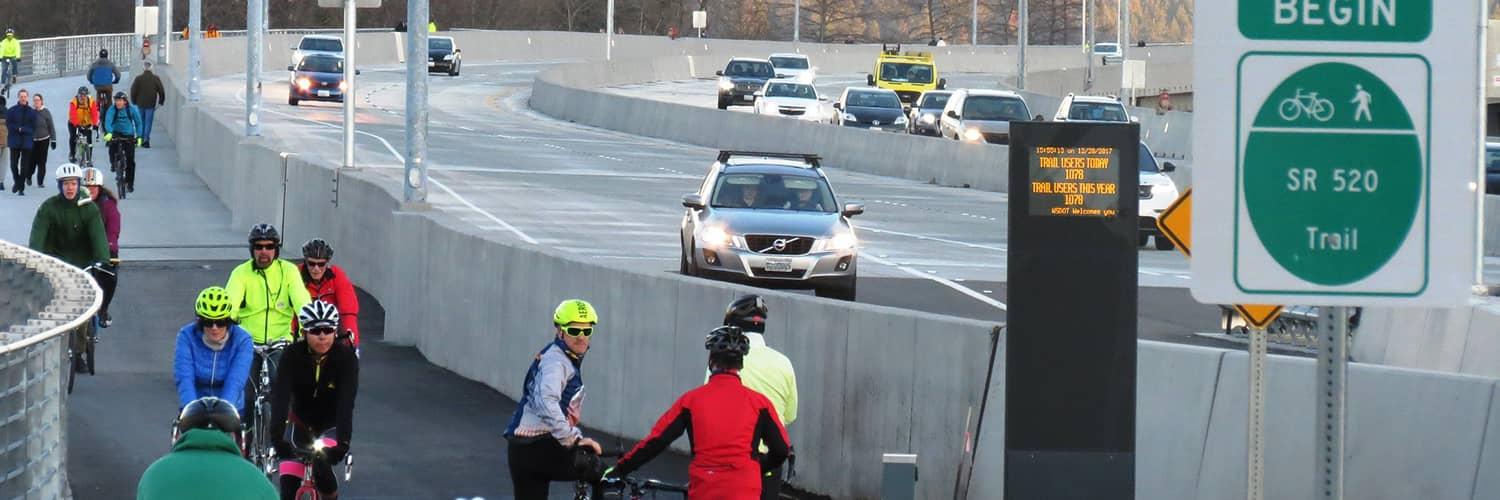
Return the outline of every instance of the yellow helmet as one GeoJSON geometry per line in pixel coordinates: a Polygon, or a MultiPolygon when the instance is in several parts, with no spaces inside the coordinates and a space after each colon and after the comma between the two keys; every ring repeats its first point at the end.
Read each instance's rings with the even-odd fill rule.
{"type": "Polygon", "coordinates": [[[195,302],[195,311],[198,316],[205,319],[224,319],[230,317],[231,307],[230,298],[226,290],[220,287],[215,286],[204,289],[198,296],[195,302]]]}
{"type": "Polygon", "coordinates": [[[554,324],[559,326],[574,323],[583,323],[598,324],[598,317],[595,309],[589,302],[579,299],[569,299],[560,303],[555,310],[554,315],[554,324]]]}

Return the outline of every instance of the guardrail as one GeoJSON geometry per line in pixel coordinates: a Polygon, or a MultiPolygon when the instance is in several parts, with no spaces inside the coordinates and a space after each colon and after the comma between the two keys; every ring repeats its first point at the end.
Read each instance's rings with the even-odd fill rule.
{"type": "Polygon", "coordinates": [[[22,55],[19,65],[18,81],[26,81],[53,78],[83,73],[97,58],[99,49],[108,49],[111,59],[121,71],[134,67],[139,58],[139,50],[132,50],[134,35],[126,33],[29,39],[21,40],[22,55]]]}
{"type": "Polygon", "coordinates": [[[67,398],[65,393],[68,364],[67,333],[77,329],[97,311],[102,302],[102,292],[84,272],[59,260],[5,241],[0,242],[0,303],[6,304],[0,325],[0,388],[0,484],[0,499],[53,499],[67,497],[67,398]]]}

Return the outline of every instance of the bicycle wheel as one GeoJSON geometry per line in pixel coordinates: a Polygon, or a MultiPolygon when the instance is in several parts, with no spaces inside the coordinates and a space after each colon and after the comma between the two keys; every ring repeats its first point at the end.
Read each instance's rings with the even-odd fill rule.
{"type": "MultiPolygon", "coordinates": [[[[127,198],[128,194],[125,177],[126,174],[124,161],[114,161],[112,158],[112,165],[114,165],[116,185],[117,188],[116,193],[122,200],[127,198]]],[[[117,156],[123,156],[123,152],[121,154],[117,156]]]]}
{"type": "Polygon", "coordinates": [[[1315,119],[1321,122],[1329,121],[1333,116],[1335,112],[1333,103],[1327,99],[1320,98],[1315,100],[1314,104],[1309,114],[1315,119]]]}
{"type": "Polygon", "coordinates": [[[97,342],[97,317],[89,321],[84,341],[84,362],[88,372],[91,376],[95,375],[95,346],[97,342]]]}
{"type": "Polygon", "coordinates": [[[256,452],[256,463],[274,484],[276,478],[274,460],[272,460],[272,446],[268,435],[269,431],[270,410],[268,402],[262,401],[256,406],[255,414],[254,437],[256,452]]]}
{"type": "Polygon", "coordinates": [[[76,378],[76,352],[70,347],[68,350],[67,366],[63,368],[67,371],[67,393],[70,394],[73,392],[74,385],[76,378]]]}
{"type": "Polygon", "coordinates": [[[1292,98],[1288,98],[1281,101],[1278,107],[1279,116],[1286,121],[1293,121],[1299,118],[1301,113],[1301,107],[1299,102],[1292,98]]]}

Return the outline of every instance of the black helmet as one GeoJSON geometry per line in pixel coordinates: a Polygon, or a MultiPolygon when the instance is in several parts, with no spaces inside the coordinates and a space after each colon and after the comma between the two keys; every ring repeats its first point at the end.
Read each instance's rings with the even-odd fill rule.
{"type": "Polygon", "coordinates": [[[240,428],[240,420],[238,411],[229,401],[215,397],[209,396],[191,402],[182,410],[177,423],[177,429],[181,434],[191,429],[211,429],[229,433],[238,432],[240,428]]]}
{"type": "Polygon", "coordinates": [[[257,241],[270,240],[274,242],[279,246],[281,242],[281,237],[276,227],[270,224],[264,223],[253,226],[249,233],[248,242],[252,244],[257,241]]]}
{"type": "Polygon", "coordinates": [[[107,49],[103,48],[101,48],[99,52],[99,57],[102,58],[107,58],[109,53],[107,49]]]}
{"type": "Polygon", "coordinates": [[[731,326],[720,326],[711,331],[707,336],[705,342],[705,347],[711,354],[720,355],[743,356],[749,352],[750,347],[748,338],[739,327],[731,326]]]}
{"type": "Polygon", "coordinates": [[[128,98],[125,92],[121,91],[120,92],[116,92],[114,95],[114,99],[121,100],[128,100],[128,98]]]}
{"type": "Polygon", "coordinates": [[[764,333],[766,320],[768,316],[768,308],[761,296],[752,294],[741,297],[730,304],[726,311],[723,324],[727,326],[734,326],[750,332],[764,333]]]}
{"type": "Polygon", "coordinates": [[[331,259],[334,253],[333,249],[327,242],[320,238],[307,241],[302,247],[303,258],[326,259],[331,259]]]}
{"type": "Polygon", "coordinates": [[[77,91],[77,95],[88,95],[90,94],[88,88],[84,86],[80,86],[77,91]]]}

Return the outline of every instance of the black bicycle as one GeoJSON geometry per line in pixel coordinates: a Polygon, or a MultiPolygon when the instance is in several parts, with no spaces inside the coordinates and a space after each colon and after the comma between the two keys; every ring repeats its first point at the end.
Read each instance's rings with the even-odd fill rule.
{"type": "Polygon", "coordinates": [[[271,402],[271,385],[282,351],[291,343],[283,340],[265,344],[258,344],[253,347],[260,360],[259,376],[254,381],[254,397],[253,406],[246,411],[253,413],[254,417],[253,430],[246,429],[250,434],[243,450],[247,458],[258,467],[271,479],[275,480],[276,471],[274,441],[269,434],[272,419],[271,402]]]}
{"type": "Polygon", "coordinates": [[[574,500],[590,500],[611,498],[635,500],[644,499],[648,493],[655,499],[657,492],[679,493],[681,498],[686,498],[688,490],[687,486],[664,482],[656,479],[616,478],[589,479],[602,476],[603,472],[601,458],[617,458],[623,455],[623,450],[608,450],[595,456],[587,447],[577,447],[577,460],[588,462],[575,464],[575,469],[589,478],[576,480],[574,500]]]}
{"type": "Polygon", "coordinates": [[[0,58],[0,95],[9,100],[11,89],[18,79],[19,67],[19,59],[15,58],[0,58]]]}
{"type": "Polygon", "coordinates": [[[126,148],[128,143],[136,139],[131,136],[115,135],[109,141],[109,147],[111,170],[115,173],[116,189],[116,193],[121,200],[127,199],[128,194],[126,173],[127,167],[127,161],[124,149],[126,148]]]}
{"type": "MultiPolygon", "coordinates": [[[[98,331],[101,327],[101,316],[97,313],[86,322],[70,334],[69,353],[69,372],[67,384],[67,391],[70,395],[73,390],[77,373],[87,373],[92,376],[96,373],[95,357],[96,345],[98,341],[98,331]]],[[[87,267],[83,270],[93,276],[96,282],[103,279],[112,279],[116,277],[116,271],[99,263],[87,267]]]]}
{"type": "Polygon", "coordinates": [[[77,163],[80,167],[89,168],[94,166],[93,153],[93,140],[92,142],[93,131],[93,127],[79,127],[74,130],[73,134],[74,142],[76,145],[73,156],[77,158],[77,163]]]}

